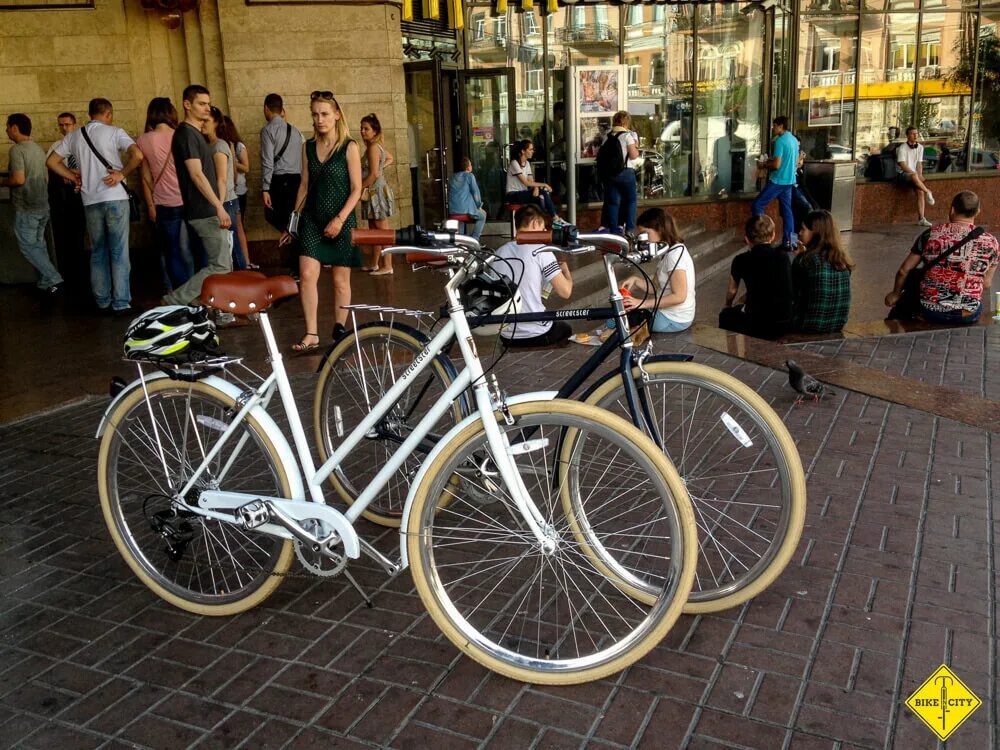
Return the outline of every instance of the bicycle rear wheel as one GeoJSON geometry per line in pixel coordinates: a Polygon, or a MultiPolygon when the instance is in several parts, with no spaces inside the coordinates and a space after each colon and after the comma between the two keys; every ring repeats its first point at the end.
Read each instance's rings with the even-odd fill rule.
{"type": "MultiPolygon", "coordinates": [[[[328,460],[342,440],[359,424],[425,348],[428,339],[409,327],[374,324],[363,326],[342,338],[333,349],[323,365],[314,398],[313,417],[317,448],[321,464],[328,460]]],[[[441,399],[453,378],[453,370],[444,355],[438,355],[407,389],[388,414],[331,474],[330,481],[345,503],[352,504],[429,409],[441,399]]],[[[428,450],[417,450],[407,458],[394,477],[363,513],[365,518],[382,526],[398,527],[411,482],[428,450]]],[[[432,429],[428,441],[443,434],[463,417],[462,401],[458,399],[432,429]]]]}
{"type": "MultiPolygon", "coordinates": [[[[791,435],[773,409],[756,393],[736,378],[710,367],[693,363],[651,359],[643,365],[648,381],[638,369],[633,370],[636,386],[644,395],[666,454],[679,472],[690,495],[698,526],[699,556],[696,577],[685,613],[709,613],[734,607],[756,596],[775,580],[789,563],[800,538],[805,519],[806,485],[800,458],[791,435]]],[[[584,400],[631,419],[620,374],[611,372],[584,400]]],[[[654,597],[659,581],[626,580],[634,596],[654,597]]],[[[584,549],[597,550],[581,539],[584,549]]]]}
{"type": "Polygon", "coordinates": [[[521,681],[544,684],[572,684],[603,678],[637,661],[661,640],[680,615],[692,581],[696,542],[693,516],[679,477],[655,445],[631,424],[602,410],[576,402],[559,400],[512,405],[513,427],[499,420],[523,484],[555,537],[555,550],[547,554],[525,523],[507,487],[495,470],[483,425],[478,421],[454,436],[431,463],[415,493],[407,524],[407,554],[417,589],[435,623],[458,648],[492,670],[521,681]],[[633,599],[580,549],[574,517],[564,512],[570,494],[588,511],[588,520],[605,546],[602,552],[632,576],[656,577],[663,584],[650,603],[633,599]]]}
{"type": "Polygon", "coordinates": [[[98,486],[103,516],[120,554],[143,583],[163,599],[180,608],[203,615],[231,615],[250,609],[265,600],[279,585],[293,558],[292,542],[249,532],[238,525],[203,517],[184,509],[187,503],[194,504],[200,491],[208,488],[259,494],[265,497],[289,497],[288,477],[266,432],[250,414],[236,434],[231,437],[186,498],[177,499],[172,495],[188,481],[235,413],[236,403],[226,394],[202,382],[186,383],[162,379],[147,382],[148,404],[142,386],[127,394],[109,416],[98,457],[98,486]]]}

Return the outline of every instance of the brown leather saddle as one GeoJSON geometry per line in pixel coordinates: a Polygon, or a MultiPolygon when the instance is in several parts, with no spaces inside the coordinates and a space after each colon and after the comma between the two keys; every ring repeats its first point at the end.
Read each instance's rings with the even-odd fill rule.
{"type": "Polygon", "coordinates": [[[298,285],[292,277],[286,275],[269,277],[257,271],[236,271],[225,274],[218,274],[207,277],[203,283],[200,299],[208,306],[221,311],[238,315],[247,315],[263,311],[279,300],[297,295],[299,291],[298,285]]]}

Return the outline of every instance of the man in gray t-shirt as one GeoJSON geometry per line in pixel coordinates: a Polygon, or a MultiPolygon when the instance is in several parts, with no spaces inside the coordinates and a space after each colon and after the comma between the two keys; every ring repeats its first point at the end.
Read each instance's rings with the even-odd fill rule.
{"type": "Polygon", "coordinates": [[[49,221],[46,160],[45,153],[40,146],[31,139],[32,123],[26,114],[17,113],[9,116],[6,125],[6,136],[15,144],[10,148],[8,176],[3,183],[11,189],[11,199],[15,212],[15,235],[22,254],[36,270],[38,274],[37,287],[49,295],[58,292],[63,280],[49,257],[45,231],[49,221]]]}

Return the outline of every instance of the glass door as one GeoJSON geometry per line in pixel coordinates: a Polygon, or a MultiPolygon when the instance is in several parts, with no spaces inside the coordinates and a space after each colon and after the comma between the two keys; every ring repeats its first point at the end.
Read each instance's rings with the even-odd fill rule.
{"type": "Polygon", "coordinates": [[[516,132],[513,68],[500,68],[463,71],[459,73],[459,87],[461,92],[462,126],[462,141],[466,146],[466,151],[455,154],[455,169],[461,169],[461,157],[469,156],[489,218],[500,218],[504,200],[507,157],[504,151],[513,140],[516,132]]]}
{"type": "Polygon", "coordinates": [[[441,222],[446,217],[446,189],[449,166],[448,142],[450,107],[445,106],[445,97],[450,93],[448,83],[444,76],[446,72],[454,81],[454,71],[443,71],[438,60],[409,63],[404,66],[409,150],[411,159],[411,185],[413,196],[414,222],[429,227],[441,222]]]}

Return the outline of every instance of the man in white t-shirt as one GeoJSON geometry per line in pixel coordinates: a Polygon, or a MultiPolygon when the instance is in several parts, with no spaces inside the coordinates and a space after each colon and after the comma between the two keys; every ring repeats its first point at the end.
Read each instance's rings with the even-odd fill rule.
{"type": "Polygon", "coordinates": [[[906,132],[907,140],[896,148],[896,159],[900,172],[897,179],[900,183],[910,186],[917,192],[917,199],[919,218],[917,223],[922,226],[931,226],[932,222],[925,217],[925,202],[933,207],[935,203],[934,196],[924,182],[922,172],[923,166],[924,146],[918,142],[918,129],[911,125],[906,132]]]}
{"type": "MultiPolygon", "coordinates": [[[[496,251],[496,256],[501,259],[492,266],[494,270],[517,284],[522,298],[521,313],[540,313],[546,311],[543,299],[543,290],[550,290],[567,300],[572,292],[572,277],[566,263],[558,261],[550,251],[537,252],[539,245],[520,245],[511,240],[496,251]]],[[[520,322],[503,326],[501,336],[509,347],[549,346],[563,342],[573,333],[566,321],[544,321],[540,322],[520,322]]],[[[539,208],[528,204],[517,213],[516,224],[517,231],[545,231],[545,216],[539,208]]]]}
{"type": "Polygon", "coordinates": [[[129,244],[129,201],[124,185],[126,178],[140,166],[143,156],[133,139],[123,130],[113,125],[113,106],[107,99],[95,98],[89,102],[90,121],[83,127],[68,133],[48,157],[45,165],[58,176],[75,181],[80,187],[88,232],[91,240],[91,286],[99,310],[125,314],[131,311],[129,244]],[[65,161],[73,157],[79,167],[79,173],[72,171],[65,161]],[[127,160],[123,165],[122,152],[126,152],[127,160]]]}

